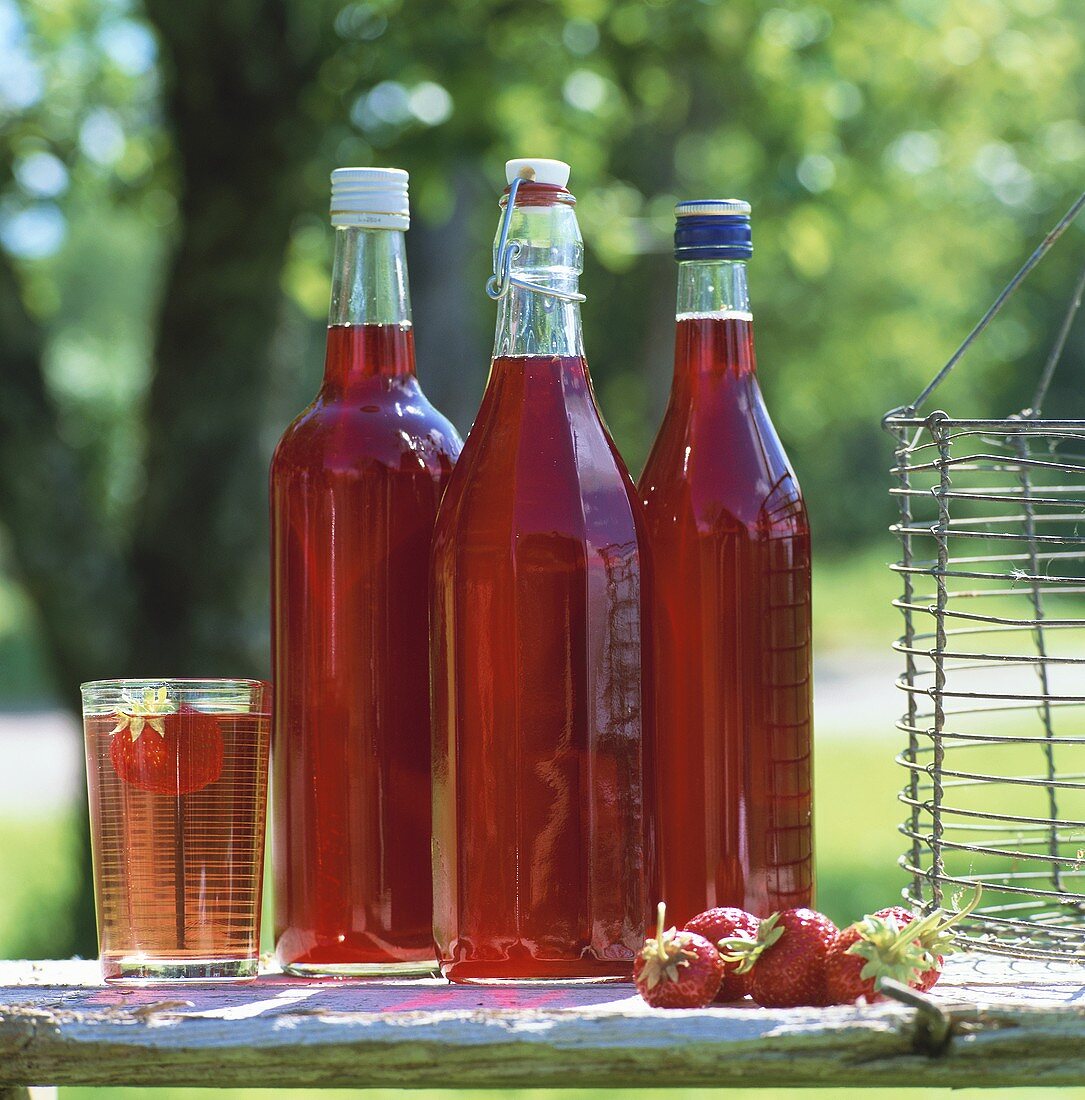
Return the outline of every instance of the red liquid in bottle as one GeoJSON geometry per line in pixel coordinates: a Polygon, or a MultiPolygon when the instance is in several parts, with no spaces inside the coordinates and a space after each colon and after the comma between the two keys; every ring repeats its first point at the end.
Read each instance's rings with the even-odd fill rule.
{"type": "Polygon", "coordinates": [[[751,321],[736,317],[682,318],[677,325],[675,377],[667,413],[640,482],[646,509],[654,570],[655,685],[659,759],[658,806],[662,888],[670,918],[679,923],[711,906],[738,906],[760,915],[813,902],[811,815],[810,541],[806,511],[797,483],[768,416],[756,378],[751,321]]]}
{"type": "Polygon", "coordinates": [[[408,326],[367,324],[330,326],[324,385],[316,401],[286,431],[272,464],[274,653],[276,702],[274,755],[276,930],[278,956],[282,964],[317,970],[362,964],[419,963],[433,959],[430,863],[431,801],[428,618],[430,545],[438,504],[461,445],[452,426],[427,402],[414,375],[412,331],[408,326]]]}
{"type": "Polygon", "coordinates": [[[628,977],[648,919],[650,854],[645,814],[649,797],[641,732],[642,520],[635,490],[599,417],[582,357],[529,355],[495,358],[487,393],[440,512],[434,543],[435,869],[435,933],[444,974],[456,981],[516,978],[628,977]]]}

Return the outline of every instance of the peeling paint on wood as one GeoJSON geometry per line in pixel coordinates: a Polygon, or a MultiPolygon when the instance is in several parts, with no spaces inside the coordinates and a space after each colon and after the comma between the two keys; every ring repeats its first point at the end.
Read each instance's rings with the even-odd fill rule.
{"type": "Polygon", "coordinates": [[[915,1010],[898,1004],[824,1009],[764,1010],[751,1005],[683,1012],[651,1010],[624,985],[525,984],[491,987],[450,986],[440,980],[307,982],[272,973],[245,985],[103,987],[94,962],[0,963],[0,1087],[34,1084],[388,1087],[675,1086],[1055,1086],[1085,1081],[1085,968],[973,955],[951,959],[934,995],[950,1022],[950,1039],[937,1057],[924,1053],[915,1010]]]}

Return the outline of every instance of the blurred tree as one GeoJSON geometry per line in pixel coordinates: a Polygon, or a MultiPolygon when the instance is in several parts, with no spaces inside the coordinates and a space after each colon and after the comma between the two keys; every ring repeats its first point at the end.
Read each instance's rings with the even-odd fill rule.
{"type": "Polygon", "coordinates": [[[164,107],[176,168],[176,196],[180,229],[166,277],[153,352],[155,367],[146,410],[145,487],[135,521],[128,565],[138,630],[122,667],[179,671],[178,676],[242,666],[249,672],[263,669],[247,652],[246,630],[260,601],[252,586],[253,562],[265,544],[259,506],[266,469],[261,443],[270,354],[281,310],[281,270],[294,223],[308,199],[301,182],[320,145],[320,128],[307,93],[336,42],[331,23],[336,9],[326,3],[253,0],[246,2],[147,0],[146,9],[161,41],[165,74],[164,107]]]}
{"type": "MultiPolygon", "coordinates": [[[[55,671],[61,683],[78,683],[122,668],[132,675],[208,675],[234,668],[239,674],[258,670],[241,631],[254,614],[250,577],[262,543],[259,510],[236,503],[259,500],[265,471],[260,441],[268,358],[281,306],[280,272],[295,217],[303,202],[300,180],[319,144],[319,132],[304,95],[336,41],[329,25],[334,12],[316,3],[188,3],[148,0],[147,11],[163,48],[164,107],[170,139],[179,225],[159,310],[153,352],[155,367],[144,412],[145,475],[126,541],[109,538],[87,497],[77,449],[65,445],[42,376],[44,337],[13,292],[6,296],[5,343],[14,354],[3,406],[5,448],[0,463],[0,497],[13,555],[41,614],[55,671]]],[[[93,914],[83,888],[84,918],[77,923],[76,951],[93,952],[93,914]]],[[[10,266],[1,272],[14,292],[10,266]]]]}
{"type": "MultiPolygon", "coordinates": [[[[808,495],[821,550],[846,549],[877,535],[887,515],[879,415],[919,390],[1079,184],[1085,149],[1083,57],[1075,0],[915,0],[858,6],[845,0],[543,0],[529,5],[505,0],[144,0],[0,1],[0,515],[9,567],[29,597],[55,682],[72,705],[71,684],[97,676],[265,673],[265,465],[271,445],[317,385],[328,285],[327,172],[338,163],[399,163],[411,169],[414,225],[409,237],[420,368],[428,393],[467,428],[484,378],[492,313],[482,295],[504,158],[535,151],[571,160],[588,251],[586,340],[603,406],[635,470],[646,452],[669,379],[674,270],[667,253],[675,197],[737,193],[755,202],[753,288],[765,388],[808,495]]],[[[978,368],[957,382],[956,399],[978,411],[1010,408],[1026,391],[1020,370],[1054,324],[1075,258],[1070,244],[982,347],[978,368]]],[[[89,950],[92,927],[84,912],[77,948],[89,950]]]]}

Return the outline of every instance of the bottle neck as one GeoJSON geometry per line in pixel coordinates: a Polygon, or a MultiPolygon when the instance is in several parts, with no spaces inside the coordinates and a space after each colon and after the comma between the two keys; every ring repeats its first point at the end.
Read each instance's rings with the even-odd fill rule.
{"type": "Polygon", "coordinates": [[[748,321],[752,320],[748,296],[746,262],[741,260],[697,260],[680,262],[678,266],[677,319],[728,318],[748,321]]]}
{"type": "Polygon", "coordinates": [[[729,378],[751,380],[757,372],[747,286],[745,262],[730,260],[682,261],[679,266],[676,321],[675,367],[673,393],[680,398],[689,398],[703,381],[713,384],[729,378]]]}
{"type": "Polygon", "coordinates": [[[411,318],[404,237],[402,231],[349,226],[336,228],[331,301],[328,325],[387,325],[410,326],[411,318]]]}
{"type": "Polygon", "coordinates": [[[403,379],[415,376],[412,327],[403,231],[349,226],[336,229],[324,386],[325,396],[346,396],[354,386],[376,379],[403,379]]]}
{"type": "MultiPolygon", "coordinates": [[[[512,275],[546,288],[576,294],[583,265],[583,246],[571,198],[558,198],[551,202],[540,202],[532,189],[523,188],[510,220],[509,242],[519,247],[510,267],[512,275]]],[[[580,304],[513,285],[499,302],[493,358],[539,356],[584,357],[580,304]]]]}

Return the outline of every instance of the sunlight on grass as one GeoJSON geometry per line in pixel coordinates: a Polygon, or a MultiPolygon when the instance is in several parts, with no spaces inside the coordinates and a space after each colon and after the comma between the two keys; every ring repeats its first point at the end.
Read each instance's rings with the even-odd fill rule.
{"type": "Polygon", "coordinates": [[[834,557],[815,555],[812,577],[814,653],[816,658],[833,650],[852,651],[860,649],[872,649],[890,656],[892,642],[902,631],[902,615],[891,603],[900,593],[900,579],[888,568],[898,549],[894,540],[887,531],[884,538],[850,556],[834,557]]]}
{"type": "Polygon", "coordinates": [[[0,819],[0,958],[48,958],[56,955],[55,942],[68,934],[68,911],[74,871],[75,835],[70,819],[63,816],[0,819]]]}

